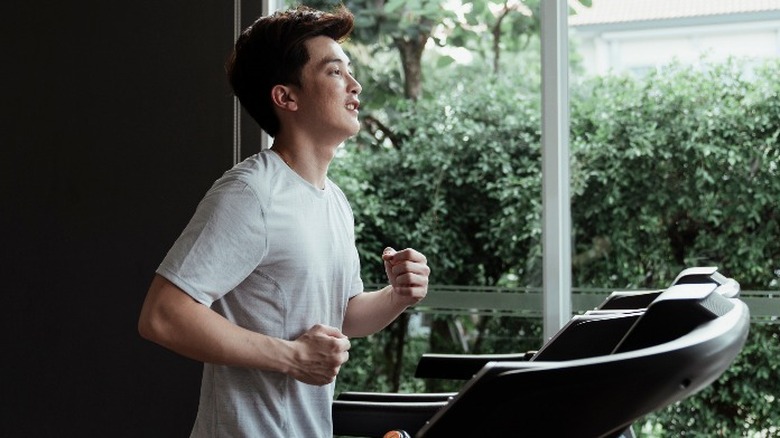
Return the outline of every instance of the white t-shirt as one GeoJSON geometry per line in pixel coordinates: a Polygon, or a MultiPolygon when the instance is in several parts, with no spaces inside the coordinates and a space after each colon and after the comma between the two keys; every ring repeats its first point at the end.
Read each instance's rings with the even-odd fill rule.
{"type": "MultiPolygon", "coordinates": [[[[341,328],[348,300],[363,291],[359,262],[354,235],[354,220],[351,208],[342,191],[328,179],[324,190],[314,187],[289,168],[274,152],[264,151],[240,163],[217,180],[200,203],[192,219],[156,271],[197,300],[242,327],[271,336],[289,340],[294,340],[315,324],[323,324],[341,328]]],[[[207,364],[204,368],[198,414],[192,433],[193,437],[255,437],[304,438],[332,436],[331,406],[334,386],[307,385],[280,373],[207,364]]]]}

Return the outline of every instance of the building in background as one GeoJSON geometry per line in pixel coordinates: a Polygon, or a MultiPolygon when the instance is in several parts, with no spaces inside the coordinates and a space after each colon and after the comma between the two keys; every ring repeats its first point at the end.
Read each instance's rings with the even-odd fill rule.
{"type": "Polygon", "coordinates": [[[743,58],[747,67],[765,59],[780,56],[780,0],[593,0],[593,7],[586,8],[573,4],[577,13],[568,18],[572,37],[587,75],[632,72],[640,75],[649,70],[676,60],[688,64],[698,63],[702,59],[710,61],[720,61],[732,56],[743,58]]]}

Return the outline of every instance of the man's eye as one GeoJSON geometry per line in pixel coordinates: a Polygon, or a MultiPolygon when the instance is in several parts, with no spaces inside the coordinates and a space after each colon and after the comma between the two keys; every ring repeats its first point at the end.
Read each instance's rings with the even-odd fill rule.
{"type": "Polygon", "coordinates": [[[341,70],[339,69],[337,69],[333,71],[333,74],[337,75],[341,75],[341,70]]]}

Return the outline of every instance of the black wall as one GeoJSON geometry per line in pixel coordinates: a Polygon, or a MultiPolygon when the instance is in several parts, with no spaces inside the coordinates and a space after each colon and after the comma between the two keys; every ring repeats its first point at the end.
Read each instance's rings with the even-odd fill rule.
{"type": "MultiPolygon", "coordinates": [[[[233,43],[233,2],[223,0],[114,2],[110,0],[38,1],[11,0],[0,6],[2,121],[0,127],[0,278],[2,359],[0,437],[72,436],[161,437],[188,436],[197,405],[201,365],[140,339],[136,329],[137,317],[153,271],[188,220],[202,194],[219,175],[233,164],[232,99],[222,65],[233,43]]],[[[245,119],[244,156],[258,150],[258,131],[245,119]]],[[[261,2],[244,2],[244,24],[259,14],[261,2]]]]}

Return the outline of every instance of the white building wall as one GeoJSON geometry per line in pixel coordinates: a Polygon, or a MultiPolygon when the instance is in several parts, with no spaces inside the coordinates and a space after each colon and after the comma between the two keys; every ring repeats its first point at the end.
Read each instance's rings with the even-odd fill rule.
{"type": "Polygon", "coordinates": [[[604,25],[601,30],[580,29],[574,28],[571,36],[581,57],[587,75],[603,75],[609,73],[633,72],[638,73],[667,64],[675,60],[689,64],[696,64],[703,58],[712,61],[722,61],[729,57],[746,58],[749,62],[780,56],[780,20],[769,21],[673,27],[626,29],[626,25],[622,25],[623,29],[615,31],[604,25]]]}

